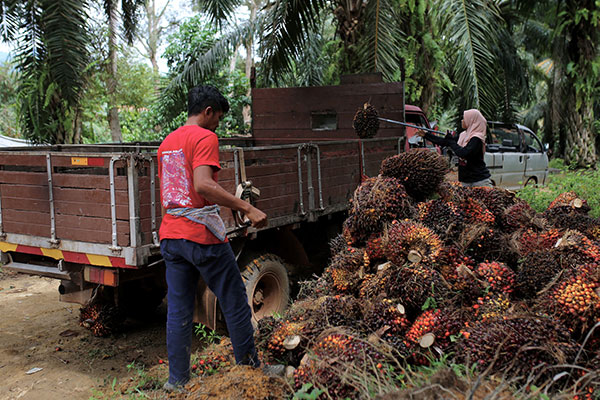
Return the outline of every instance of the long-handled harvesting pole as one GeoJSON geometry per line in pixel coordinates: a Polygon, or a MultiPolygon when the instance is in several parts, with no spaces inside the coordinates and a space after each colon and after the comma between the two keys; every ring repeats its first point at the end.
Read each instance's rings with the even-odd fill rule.
{"type": "Polygon", "coordinates": [[[447,135],[443,132],[439,131],[433,129],[420,126],[393,120],[380,117],[377,117],[377,119],[383,121],[408,127],[415,128],[415,129],[427,131],[432,133],[444,136],[447,135]]]}

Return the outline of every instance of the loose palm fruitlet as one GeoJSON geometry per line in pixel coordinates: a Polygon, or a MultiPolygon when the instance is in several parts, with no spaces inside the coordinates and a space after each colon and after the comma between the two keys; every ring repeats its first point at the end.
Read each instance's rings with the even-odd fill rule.
{"type": "Polygon", "coordinates": [[[447,169],[447,161],[435,152],[427,149],[412,149],[404,153],[387,158],[382,162],[380,170],[381,175],[398,179],[404,186],[407,193],[416,200],[420,201],[426,198],[435,192],[440,184],[444,179],[447,169]]]}
{"type": "Polygon", "coordinates": [[[397,265],[402,265],[409,261],[414,263],[434,261],[442,248],[442,242],[438,236],[430,229],[420,223],[409,220],[393,221],[388,231],[385,254],[390,261],[397,265]]]}
{"type": "Polygon", "coordinates": [[[368,103],[365,103],[362,108],[358,109],[354,117],[353,122],[353,127],[356,133],[359,138],[364,139],[371,138],[375,136],[379,128],[379,124],[378,113],[374,106],[368,103]]]}

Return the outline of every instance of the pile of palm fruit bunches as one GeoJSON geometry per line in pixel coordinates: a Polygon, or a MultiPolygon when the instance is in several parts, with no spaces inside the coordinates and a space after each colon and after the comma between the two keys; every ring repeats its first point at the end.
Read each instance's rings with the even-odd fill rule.
{"type": "Polygon", "coordinates": [[[287,364],[297,389],[308,382],[325,387],[332,398],[358,398],[357,390],[342,377],[349,362],[363,372],[385,373],[396,359],[412,365],[426,365],[436,358],[449,355],[459,362],[492,373],[506,373],[533,382],[580,383],[578,387],[589,395],[594,389],[586,378],[586,373],[600,370],[600,329],[592,329],[600,320],[600,221],[590,216],[588,203],[572,192],[560,194],[543,213],[536,212],[512,192],[498,188],[468,188],[445,180],[447,163],[443,157],[429,150],[416,149],[383,160],[379,176],[366,179],[354,192],[342,234],[331,241],[331,260],[321,277],[303,283],[297,299],[282,316],[259,320],[256,342],[266,361],[287,364]]]}

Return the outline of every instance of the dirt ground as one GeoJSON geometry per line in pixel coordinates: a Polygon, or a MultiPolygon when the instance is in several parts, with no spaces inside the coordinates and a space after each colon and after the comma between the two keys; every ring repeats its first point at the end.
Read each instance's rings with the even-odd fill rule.
{"type": "MultiPolygon", "coordinates": [[[[119,385],[138,372],[136,368],[128,369],[128,365],[135,362],[148,368],[157,367],[161,359],[166,360],[165,330],[166,304],[161,305],[150,321],[126,321],[124,332],[107,338],[93,337],[90,332],[78,325],[79,305],[59,302],[58,280],[4,272],[0,270],[0,399],[48,400],[59,399],[87,399],[111,387],[115,376],[119,385]],[[34,368],[42,368],[38,372],[27,374],[34,368]]],[[[195,348],[200,346],[199,340],[194,340],[195,348]]]]}

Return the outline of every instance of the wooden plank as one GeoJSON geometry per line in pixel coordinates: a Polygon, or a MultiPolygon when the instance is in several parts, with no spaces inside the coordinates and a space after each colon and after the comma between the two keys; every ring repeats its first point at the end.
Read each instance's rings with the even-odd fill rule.
{"type": "MultiPolygon", "coordinates": [[[[57,228],[56,232],[57,238],[61,239],[78,241],[96,243],[105,243],[108,247],[112,242],[112,236],[111,232],[82,229],[61,226],[57,228]]],[[[117,239],[118,246],[129,246],[129,228],[128,223],[122,221],[118,226],[117,239]]]]}
{"type": "Polygon", "coordinates": [[[12,154],[9,152],[0,152],[0,165],[15,166],[40,166],[46,168],[46,155],[21,154],[12,154]]]}
{"type": "Polygon", "coordinates": [[[0,183],[7,184],[22,184],[42,186],[47,185],[48,179],[47,173],[43,172],[33,172],[11,171],[0,171],[0,183]]]}
{"type": "MultiPolygon", "coordinates": [[[[105,218],[111,218],[111,208],[110,203],[104,204],[84,202],[75,202],[61,201],[55,203],[55,212],[67,215],[78,215],[105,218]]],[[[128,220],[129,218],[129,210],[128,205],[123,205],[117,204],[116,209],[116,215],[117,219],[128,220]]],[[[4,206],[4,199],[3,201],[3,208],[4,206]]]]}
{"type": "Polygon", "coordinates": [[[29,222],[25,223],[8,221],[3,221],[3,227],[5,232],[10,233],[29,235],[36,236],[46,237],[50,238],[50,227],[46,225],[37,224],[29,222]]]}
{"type": "Polygon", "coordinates": [[[2,208],[3,214],[7,210],[11,209],[15,210],[34,211],[42,213],[49,213],[50,209],[48,200],[23,199],[17,198],[8,198],[2,197],[2,208]]]}
{"type": "Polygon", "coordinates": [[[35,222],[35,224],[47,226],[48,232],[50,231],[50,214],[37,211],[16,210],[11,208],[5,208],[3,203],[3,222],[7,222],[30,223],[35,222]]]}

